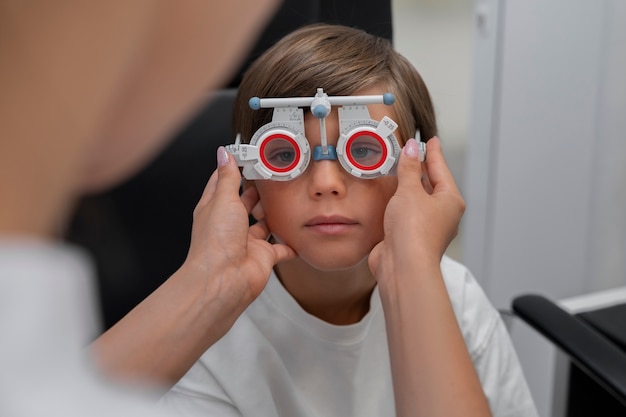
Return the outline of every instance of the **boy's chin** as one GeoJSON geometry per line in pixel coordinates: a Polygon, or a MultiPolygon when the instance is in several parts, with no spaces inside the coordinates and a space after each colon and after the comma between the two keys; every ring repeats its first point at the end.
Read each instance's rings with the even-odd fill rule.
{"type": "Polygon", "coordinates": [[[368,254],[361,257],[338,258],[329,253],[328,256],[318,257],[307,257],[298,255],[301,260],[309,266],[321,272],[335,272],[348,271],[362,267],[368,268],[367,259],[368,261],[368,254]]]}
{"type": "Polygon", "coordinates": [[[344,244],[334,247],[331,245],[312,251],[310,247],[298,247],[298,245],[291,245],[287,242],[276,235],[272,234],[270,240],[273,243],[280,243],[288,245],[296,252],[297,260],[316,270],[323,272],[332,272],[349,271],[358,268],[364,267],[369,270],[367,261],[370,253],[375,245],[370,248],[347,248],[344,244]]]}

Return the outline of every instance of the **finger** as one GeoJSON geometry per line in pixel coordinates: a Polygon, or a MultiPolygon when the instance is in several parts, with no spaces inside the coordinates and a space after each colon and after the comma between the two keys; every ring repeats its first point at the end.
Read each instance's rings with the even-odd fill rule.
{"type": "Polygon", "coordinates": [[[265,216],[263,207],[261,202],[259,200],[257,203],[252,209],[250,213],[256,221],[258,221],[264,218],[265,216]]]}
{"type": "Polygon", "coordinates": [[[398,189],[408,188],[412,190],[419,189],[424,190],[421,184],[422,170],[419,154],[419,148],[416,140],[411,137],[406,143],[402,150],[398,164],[397,174],[398,178],[398,189]]]}
{"type": "Polygon", "coordinates": [[[285,244],[281,243],[257,242],[262,244],[250,245],[247,247],[254,252],[253,256],[258,259],[259,263],[262,265],[268,265],[273,266],[281,262],[295,258],[297,255],[295,251],[285,244]]]}
{"type": "Polygon", "coordinates": [[[257,239],[266,240],[270,233],[265,221],[261,220],[249,227],[249,235],[252,237],[257,239]]]}
{"type": "Polygon", "coordinates": [[[430,182],[429,176],[427,170],[423,168],[422,173],[423,171],[422,180],[422,184],[427,194],[431,195],[433,192],[433,187],[431,183],[430,182]]]}
{"type": "MultiPolygon", "coordinates": [[[[274,236],[272,239],[268,239],[268,243],[270,243],[275,256],[274,261],[275,264],[280,262],[294,258],[298,255],[297,254],[294,249],[293,249],[286,244],[285,243],[277,242],[277,240],[274,236]]],[[[266,226],[265,221],[261,221],[257,224],[259,224],[266,228],[265,230],[269,231],[266,226]]]]}
{"type": "Polygon", "coordinates": [[[432,137],[427,143],[427,162],[426,160],[429,175],[429,179],[434,191],[453,190],[458,191],[455,181],[452,174],[449,169],[442,152],[441,143],[438,137],[432,137]]]}
{"type": "Polygon", "coordinates": [[[241,175],[239,169],[233,156],[229,154],[223,146],[220,146],[217,151],[218,171],[218,179],[215,192],[217,194],[229,194],[239,196],[239,190],[241,182],[241,175]]]}
{"type": "Polygon", "coordinates": [[[275,255],[275,263],[279,263],[285,261],[295,258],[297,255],[295,251],[290,247],[285,244],[277,243],[271,245],[275,255]]]}
{"type": "Polygon", "coordinates": [[[216,188],[218,180],[218,173],[217,168],[211,175],[205,187],[201,197],[196,206],[196,211],[200,208],[205,206],[215,193],[216,188]]]}
{"type": "Polygon", "coordinates": [[[251,213],[259,201],[259,197],[256,188],[252,187],[248,187],[250,188],[245,189],[241,195],[241,199],[248,213],[251,213]]]}

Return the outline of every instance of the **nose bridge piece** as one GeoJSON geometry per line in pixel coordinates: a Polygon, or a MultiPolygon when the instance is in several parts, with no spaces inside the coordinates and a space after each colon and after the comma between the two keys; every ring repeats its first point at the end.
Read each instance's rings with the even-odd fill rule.
{"type": "Polygon", "coordinates": [[[331,145],[319,145],[314,148],[312,157],[314,161],[327,160],[336,160],[338,159],[336,150],[335,146],[331,145]]]}

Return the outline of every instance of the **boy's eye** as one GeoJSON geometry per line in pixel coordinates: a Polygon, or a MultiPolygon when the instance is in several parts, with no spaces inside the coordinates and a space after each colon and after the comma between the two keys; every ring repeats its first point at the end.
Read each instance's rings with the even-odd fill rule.
{"type": "Polygon", "coordinates": [[[282,167],[287,166],[292,163],[295,159],[295,155],[296,155],[295,151],[291,148],[287,149],[277,149],[272,152],[268,157],[268,161],[272,162],[274,166],[282,167]]]}
{"type": "Polygon", "coordinates": [[[351,159],[355,162],[364,167],[369,167],[376,166],[381,160],[383,153],[382,143],[374,137],[363,135],[353,140],[350,146],[350,150],[351,159]]]}
{"type": "Polygon", "coordinates": [[[288,170],[294,167],[297,163],[298,155],[298,151],[295,146],[289,139],[280,136],[272,138],[265,142],[263,148],[262,146],[263,159],[270,169],[281,170],[288,170]]]}
{"type": "Polygon", "coordinates": [[[380,153],[380,150],[378,150],[362,146],[357,148],[353,147],[351,151],[352,155],[355,159],[364,158],[376,153],[380,153]]]}

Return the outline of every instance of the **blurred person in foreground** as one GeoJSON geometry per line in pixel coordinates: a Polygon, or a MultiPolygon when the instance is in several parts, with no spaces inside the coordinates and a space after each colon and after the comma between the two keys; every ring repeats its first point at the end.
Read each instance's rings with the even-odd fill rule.
{"type": "MultiPolygon", "coordinates": [[[[0,1],[0,218],[0,369],[0,416],[47,416],[154,415],[145,396],[155,388],[171,386],[212,342],[220,338],[260,290],[275,261],[290,256],[292,251],[281,245],[271,245],[248,237],[247,210],[237,195],[238,179],[218,183],[215,175],[196,211],[196,227],[187,261],[167,282],[87,350],[86,346],[99,332],[93,293],[95,286],[90,260],[80,249],[61,243],[64,229],[80,196],[109,187],[132,175],[160,151],[168,139],[204,101],[208,92],[226,82],[278,4],[272,0],[236,0],[229,2],[142,0],[129,2],[37,1],[0,1]],[[215,246],[221,236],[234,236],[239,246],[224,249],[215,246]],[[223,195],[218,205],[208,198],[223,195]],[[146,390],[141,395],[128,387],[146,390]],[[246,218],[240,227],[238,215],[246,218]]],[[[250,233],[264,234],[261,225],[250,233]]],[[[232,168],[231,178],[239,174],[232,168]]]]}

